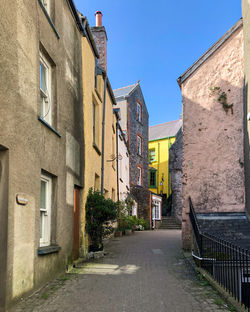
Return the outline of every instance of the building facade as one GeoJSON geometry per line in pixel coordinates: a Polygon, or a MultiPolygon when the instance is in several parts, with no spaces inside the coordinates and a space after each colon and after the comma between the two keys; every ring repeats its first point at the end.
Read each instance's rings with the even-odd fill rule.
{"type": "MultiPolygon", "coordinates": [[[[84,144],[84,168],[87,173],[84,177],[84,188],[82,194],[82,203],[83,209],[81,217],[81,256],[85,256],[88,251],[89,240],[85,228],[85,205],[88,193],[90,188],[101,192],[106,198],[110,198],[115,201],[117,200],[117,174],[116,151],[116,119],[113,113],[113,108],[116,104],[111,86],[107,76],[107,61],[103,57],[103,49],[107,49],[106,40],[104,45],[101,40],[95,40],[95,31],[102,37],[106,37],[106,32],[101,20],[99,19],[100,24],[91,29],[86,18],[80,15],[84,34],[82,38],[82,54],[83,96],[84,124],[85,141],[84,144]]],[[[101,12],[97,12],[97,19],[101,16],[101,12]]]]}
{"type": "Polygon", "coordinates": [[[165,216],[170,213],[171,206],[171,202],[170,198],[171,194],[171,181],[169,171],[169,150],[172,145],[175,141],[175,137],[180,128],[182,124],[182,120],[173,121],[149,127],[149,143],[148,147],[149,151],[149,155],[148,159],[149,163],[149,190],[156,194],[161,195],[163,200],[162,207],[162,215],[165,216]]]}
{"type": "Polygon", "coordinates": [[[118,170],[117,181],[118,188],[117,191],[117,199],[120,201],[124,202],[128,196],[130,192],[129,169],[129,154],[130,154],[126,137],[122,130],[120,123],[121,119],[120,113],[120,109],[118,108],[113,110],[116,117],[116,144],[117,148],[116,155],[116,161],[118,170]]]}
{"type": "Polygon", "coordinates": [[[67,265],[76,255],[79,244],[80,228],[79,224],[80,212],[80,196],[83,183],[83,123],[81,57],[81,28],[76,10],[72,2],[65,0],[58,2],[53,0],[47,1],[40,0],[25,2],[3,0],[0,5],[4,30],[1,34],[0,52],[2,56],[0,62],[1,73],[0,82],[0,97],[1,101],[0,112],[0,232],[1,247],[0,264],[0,310],[2,311],[20,297],[33,291],[65,269],[67,265]]]}
{"type": "Polygon", "coordinates": [[[143,218],[150,222],[150,194],[148,190],[148,117],[148,113],[141,88],[139,82],[134,85],[114,90],[117,106],[120,110],[121,118],[120,124],[122,129],[126,136],[130,153],[129,171],[130,177],[130,192],[136,203],[136,214],[139,218],[143,218]]]}
{"type": "Polygon", "coordinates": [[[190,248],[189,204],[188,199],[190,195],[197,213],[244,212],[245,204],[243,141],[243,95],[244,79],[243,56],[243,37],[242,20],[240,20],[178,79],[183,99],[183,200],[182,223],[183,247],[190,248]]]}
{"type": "Polygon", "coordinates": [[[242,0],[242,13],[244,24],[243,22],[244,44],[244,73],[245,77],[244,86],[244,157],[245,179],[246,205],[246,212],[249,220],[250,218],[250,153],[249,155],[250,149],[250,134],[249,136],[250,128],[250,114],[249,116],[250,109],[249,105],[250,101],[249,83],[250,79],[250,61],[249,57],[250,53],[250,3],[246,0],[242,0]]]}
{"type": "Polygon", "coordinates": [[[182,133],[182,129],[181,127],[176,136],[176,139],[173,145],[170,147],[169,152],[169,170],[171,182],[171,190],[172,194],[171,207],[171,214],[175,219],[178,224],[182,224],[182,156],[183,146],[182,133]]]}

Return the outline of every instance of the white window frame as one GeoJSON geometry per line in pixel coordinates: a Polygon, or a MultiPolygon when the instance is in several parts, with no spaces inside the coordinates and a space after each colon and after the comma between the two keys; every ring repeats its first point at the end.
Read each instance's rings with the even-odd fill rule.
{"type": "Polygon", "coordinates": [[[52,107],[51,85],[51,78],[52,74],[51,66],[44,56],[40,53],[40,56],[39,69],[41,72],[41,65],[45,66],[46,71],[45,78],[45,84],[46,90],[42,90],[41,85],[41,80],[40,83],[40,102],[41,108],[40,106],[41,113],[40,111],[41,115],[40,117],[46,121],[47,123],[51,125],[52,107]]]}
{"type": "Polygon", "coordinates": [[[137,218],[137,209],[138,205],[137,202],[134,202],[134,205],[132,207],[132,216],[136,216],[137,218]]]}
{"type": "Polygon", "coordinates": [[[152,202],[154,206],[152,210],[152,219],[155,220],[161,220],[161,202],[158,200],[152,200],[152,202]]]}
{"type": "Polygon", "coordinates": [[[41,0],[42,3],[48,14],[50,15],[50,0],[41,0]]]}
{"type": "Polygon", "coordinates": [[[142,139],[138,134],[137,136],[137,144],[138,146],[137,147],[138,155],[142,156],[142,139]]]}
{"type": "Polygon", "coordinates": [[[49,176],[45,175],[41,175],[41,183],[42,181],[46,183],[45,203],[46,207],[40,207],[40,224],[42,224],[42,232],[40,227],[40,247],[47,246],[51,245],[50,244],[51,236],[51,206],[52,186],[52,180],[49,176]]]}
{"type": "Polygon", "coordinates": [[[137,166],[137,185],[141,186],[142,184],[142,171],[141,167],[137,166]]]}
{"type": "Polygon", "coordinates": [[[140,122],[142,122],[142,107],[140,103],[138,101],[137,104],[137,120],[140,122]]]}

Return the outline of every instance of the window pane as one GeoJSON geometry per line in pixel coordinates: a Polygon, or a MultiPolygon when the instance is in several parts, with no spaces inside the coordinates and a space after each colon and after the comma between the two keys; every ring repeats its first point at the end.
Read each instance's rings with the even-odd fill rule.
{"type": "Polygon", "coordinates": [[[47,69],[43,63],[41,61],[40,64],[40,89],[45,93],[47,93],[47,69]]]}
{"type": "Polygon", "coordinates": [[[40,211],[40,239],[43,238],[43,213],[44,212],[40,211]]]}
{"type": "Polygon", "coordinates": [[[41,180],[41,188],[40,203],[40,208],[44,209],[48,208],[46,206],[46,185],[47,183],[45,181],[41,180]]]}
{"type": "Polygon", "coordinates": [[[155,186],[156,184],[156,172],[154,171],[150,171],[150,184],[151,186],[155,186]]]}

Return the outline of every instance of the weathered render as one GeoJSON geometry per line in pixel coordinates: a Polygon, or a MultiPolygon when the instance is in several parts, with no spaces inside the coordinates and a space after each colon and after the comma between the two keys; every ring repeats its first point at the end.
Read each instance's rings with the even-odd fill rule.
{"type": "Polygon", "coordinates": [[[174,143],[169,150],[169,170],[171,178],[171,184],[172,200],[171,215],[174,216],[175,220],[179,223],[181,224],[182,220],[182,151],[183,147],[182,136],[182,127],[178,132],[176,136],[176,139],[174,143]]]}
{"type": "Polygon", "coordinates": [[[247,0],[242,0],[242,14],[244,22],[243,26],[244,40],[244,83],[245,81],[244,90],[244,156],[245,178],[246,205],[246,212],[249,220],[250,218],[250,134],[249,136],[250,130],[250,120],[249,116],[250,108],[250,93],[249,89],[250,75],[250,20],[250,2],[247,0]]]}
{"type": "MultiPolygon", "coordinates": [[[[117,172],[115,155],[116,153],[116,119],[113,113],[113,105],[116,105],[114,96],[106,72],[98,63],[100,48],[94,40],[91,30],[85,17],[81,16],[81,20],[84,28],[84,35],[82,39],[82,69],[84,123],[85,142],[84,147],[85,172],[88,172],[84,177],[84,188],[82,196],[83,210],[81,217],[81,246],[80,255],[84,257],[87,253],[89,243],[88,236],[85,230],[85,212],[84,207],[86,203],[87,196],[90,188],[101,191],[101,182],[103,176],[103,192],[105,197],[117,200],[117,172]],[[103,167],[102,164],[102,156],[103,158],[103,167]],[[101,139],[104,135],[104,140],[101,139]],[[104,122],[104,129],[102,126],[104,122]]],[[[106,45],[101,45],[101,47],[106,49],[106,45]]],[[[102,31],[105,28],[100,27],[102,31]]]]}
{"type": "Polygon", "coordinates": [[[129,153],[128,143],[124,133],[123,132],[120,123],[121,119],[120,114],[120,110],[121,109],[117,108],[113,110],[117,120],[116,123],[116,144],[117,148],[116,157],[117,157],[116,161],[118,169],[117,183],[118,185],[117,195],[117,199],[124,202],[128,196],[130,192],[129,170],[129,157],[130,151],[129,153]]]}
{"type": "Polygon", "coordinates": [[[211,48],[181,76],[178,80],[182,92],[183,100],[183,209],[182,217],[183,247],[187,249],[190,245],[190,233],[188,196],[191,196],[197,212],[244,212],[245,205],[243,142],[243,91],[244,83],[243,60],[243,37],[242,20],[240,20],[211,48]]]}
{"type": "Polygon", "coordinates": [[[40,0],[28,1],[14,1],[1,0],[0,5],[2,30],[0,34],[0,104],[0,237],[1,246],[0,267],[0,310],[4,311],[7,306],[21,296],[34,290],[66,268],[67,263],[71,261],[73,251],[74,185],[82,186],[83,169],[81,165],[83,157],[83,122],[81,70],[81,34],[75,9],[71,1],[50,1],[49,13],[40,0]],[[41,174],[49,175],[52,182],[51,197],[51,220],[48,246],[40,247],[40,208],[41,174]],[[45,57],[51,68],[51,88],[48,111],[51,115],[50,123],[46,122],[46,114],[41,113],[41,98],[39,65],[41,54],[45,57]]]}

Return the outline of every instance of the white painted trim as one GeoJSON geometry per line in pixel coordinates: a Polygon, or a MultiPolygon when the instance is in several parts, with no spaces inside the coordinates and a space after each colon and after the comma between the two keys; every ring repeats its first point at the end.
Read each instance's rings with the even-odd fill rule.
{"type": "Polygon", "coordinates": [[[46,203],[46,207],[40,208],[40,212],[43,212],[44,214],[43,218],[42,219],[42,230],[43,228],[42,238],[40,238],[40,247],[44,246],[48,246],[50,245],[51,227],[51,206],[52,186],[52,180],[49,176],[45,175],[41,175],[41,181],[44,181],[46,184],[46,197],[45,201],[46,203]]]}
{"type": "Polygon", "coordinates": [[[52,107],[52,94],[51,90],[52,78],[52,72],[50,63],[48,61],[44,55],[40,52],[39,67],[39,74],[40,72],[40,66],[41,62],[46,69],[46,78],[45,76],[46,82],[45,80],[47,90],[42,90],[40,87],[40,94],[42,94],[43,108],[44,113],[42,114],[45,116],[41,116],[47,123],[51,125],[52,107]],[[45,102],[47,101],[48,103],[48,108],[46,112],[46,106],[45,102]],[[48,92],[43,92],[46,91],[48,92]]]}

